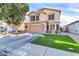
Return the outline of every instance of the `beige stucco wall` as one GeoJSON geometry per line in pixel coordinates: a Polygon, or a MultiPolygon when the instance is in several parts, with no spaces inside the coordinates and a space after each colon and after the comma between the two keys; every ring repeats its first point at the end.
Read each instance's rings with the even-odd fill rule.
{"type": "Polygon", "coordinates": [[[39,17],[39,21],[47,21],[48,19],[47,15],[43,13],[40,13],[39,17]]]}
{"type": "MultiPolygon", "coordinates": [[[[47,22],[52,25],[54,24],[56,24],[54,25],[59,24],[60,20],[60,12],[58,11],[46,9],[42,10],[41,10],[36,13],[31,13],[28,15],[29,17],[34,16],[39,16],[39,21],[31,21],[31,17],[29,20],[30,20],[28,23],[28,31],[31,32],[41,32],[46,33],[47,27],[46,23],[48,23],[45,21],[49,21],[47,22]],[[49,14],[53,14],[54,12],[55,15],[54,20],[48,20],[48,16],[49,14]],[[43,14],[43,12],[44,12],[44,13],[43,14]]],[[[20,29],[22,31],[26,30],[25,29],[24,27],[26,26],[23,24],[21,24],[20,29]]]]}
{"type": "Polygon", "coordinates": [[[51,21],[54,22],[60,22],[60,16],[61,12],[53,10],[43,9],[45,10],[41,10],[38,12],[43,12],[47,13],[46,21],[48,19],[48,15],[54,13],[55,15],[55,19],[50,21],[51,23],[51,21]]]}
{"type": "MultiPolygon", "coordinates": [[[[39,18],[39,21],[47,21],[47,20],[50,22],[60,22],[60,12],[58,11],[51,10],[45,9],[44,10],[40,10],[39,13],[41,14],[33,13],[32,13],[28,16],[37,16],[38,14],[39,18]],[[49,20],[51,21],[48,20],[48,16],[49,14],[53,14],[54,12],[55,15],[54,20],[49,20]],[[47,14],[44,14],[45,12],[47,14]],[[43,11],[44,13],[42,13],[43,11]]],[[[31,18],[29,19],[31,20],[31,18]]],[[[32,21],[30,21],[30,22],[31,22],[32,21]]]]}
{"type": "Polygon", "coordinates": [[[19,27],[18,30],[21,31],[25,31],[25,26],[23,22],[19,27]]]}
{"type": "Polygon", "coordinates": [[[31,16],[38,16],[40,14],[35,13],[31,13],[29,16],[30,20],[29,18],[30,21],[28,22],[31,22],[31,16]]]}
{"type": "Polygon", "coordinates": [[[60,12],[51,10],[44,9],[44,12],[47,13],[47,18],[48,16],[48,15],[54,13],[55,15],[54,20],[49,21],[52,22],[60,22],[60,12]]]}

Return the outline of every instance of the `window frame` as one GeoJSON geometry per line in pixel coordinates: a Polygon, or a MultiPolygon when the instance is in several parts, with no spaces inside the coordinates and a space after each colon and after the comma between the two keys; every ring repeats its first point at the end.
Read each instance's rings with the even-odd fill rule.
{"type": "Polygon", "coordinates": [[[39,16],[36,16],[36,21],[39,21],[39,16]]]}
{"type": "Polygon", "coordinates": [[[35,16],[31,16],[31,21],[35,21],[35,16]]]}
{"type": "Polygon", "coordinates": [[[48,20],[54,20],[55,16],[55,14],[53,13],[48,15],[48,20]]]}
{"type": "Polygon", "coordinates": [[[56,30],[59,30],[59,24],[56,24],[56,30]]]}

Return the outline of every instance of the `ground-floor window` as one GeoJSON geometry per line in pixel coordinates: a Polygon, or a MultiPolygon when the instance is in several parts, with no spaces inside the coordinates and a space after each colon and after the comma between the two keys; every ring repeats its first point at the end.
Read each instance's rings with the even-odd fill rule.
{"type": "Polygon", "coordinates": [[[59,30],[59,24],[56,24],[56,30],[59,30]]]}
{"type": "Polygon", "coordinates": [[[47,23],[47,30],[49,30],[49,25],[47,23]]]}
{"type": "Polygon", "coordinates": [[[27,24],[25,27],[26,28],[28,28],[27,24]]]}

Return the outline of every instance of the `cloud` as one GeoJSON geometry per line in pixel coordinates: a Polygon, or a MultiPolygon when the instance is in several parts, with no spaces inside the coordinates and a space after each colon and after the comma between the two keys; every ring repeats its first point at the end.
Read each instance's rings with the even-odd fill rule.
{"type": "Polygon", "coordinates": [[[77,20],[79,20],[79,16],[67,16],[61,15],[60,20],[61,24],[59,24],[63,27],[64,26],[77,20]]]}
{"type": "Polygon", "coordinates": [[[74,8],[79,8],[79,3],[73,3],[69,4],[69,7],[74,8]]]}
{"type": "Polygon", "coordinates": [[[79,15],[78,17],[79,13],[78,15],[79,11],[79,2],[78,4],[76,3],[70,3],[72,4],[68,4],[68,8],[66,8],[65,12],[61,12],[63,13],[60,18],[60,20],[61,24],[59,25],[64,26],[77,20],[79,20],[79,15]],[[66,11],[67,13],[65,13],[66,11]],[[70,13],[68,13],[68,12],[69,12],[70,13]],[[71,14],[71,12],[72,12],[72,13],[71,14]],[[71,15],[71,16],[70,17],[70,15],[71,15]]]}
{"type": "Polygon", "coordinates": [[[71,8],[67,9],[73,12],[79,13],[79,9],[77,8],[73,9],[71,8]]]}
{"type": "Polygon", "coordinates": [[[44,7],[48,8],[57,9],[61,10],[61,16],[60,20],[61,24],[59,25],[63,26],[68,24],[77,20],[79,20],[79,3],[62,3],[64,4],[60,3],[52,3],[54,4],[48,3],[35,3],[37,4],[33,3],[28,5],[30,5],[30,10],[33,11],[39,10],[41,8],[46,8],[44,7]]]}
{"type": "Polygon", "coordinates": [[[69,5],[67,9],[68,10],[74,12],[79,13],[79,3],[73,3],[69,4],[69,5]]]}

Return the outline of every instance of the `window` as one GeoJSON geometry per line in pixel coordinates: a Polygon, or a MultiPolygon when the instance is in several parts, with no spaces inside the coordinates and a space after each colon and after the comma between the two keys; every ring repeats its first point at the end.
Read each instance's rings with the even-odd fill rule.
{"type": "Polygon", "coordinates": [[[0,27],[2,30],[3,28],[4,27],[0,27]]]}
{"type": "Polygon", "coordinates": [[[47,30],[49,30],[49,25],[47,23],[47,30]]]}
{"type": "Polygon", "coordinates": [[[28,28],[26,25],[25,28],[28,28]]]}
{"type": "Polygon", "coordinates": [[[52,17],[53,20],[54,18],[54,14],[53,13],[51,17],[52,17]]]}
{"type": "Polygon", "coordinates": [[[78,32],[78,29],[74,30],[77,32],[78,32]]]}
{"type": "Polygon", "coordinates": [[[48,19],[50,20],[54,20],[54,14],[50,14],[49,16],[48,14],[48,19]]]}
{"type": "Polygon", "coordinates": [[[59,30],[59,24],[56,25],[56,30],[59,30]]]}
{"type": "Polygon", "coordinates": [[[36,20],[38,21],[39,20],[39,16],[36,16],[36,20]]]}
{"type": "Polygon", "coordinates": [[[38,21],[39,20],[39,16],[31,16],[31,21],[38,21]]]}
{"type": "Polygon", "coordinates": [[[31,16],[31,21],[35,21],[35,16],[31,16]]]}
{"type": "Polygon", "coordinates": [[[51,20],[51,15],[48,15],[49,20],[51,20]]]}
{"type": "Polygon", "coordinates": [[[55,25],[53,25],[53,30],[55,30],[55,25]]]}

